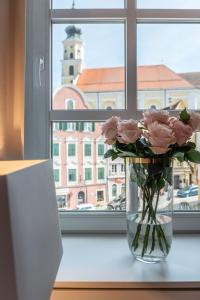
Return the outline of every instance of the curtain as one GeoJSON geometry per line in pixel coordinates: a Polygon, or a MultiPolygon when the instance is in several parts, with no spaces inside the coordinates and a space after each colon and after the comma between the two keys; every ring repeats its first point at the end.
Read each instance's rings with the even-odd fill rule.
{"type": "Polygon", "coordinates": [[[0,160],[13,159],[23,159],[23,147],[24,125],[24,92],[25,88],[24,84],[25,56],[25,0],[1,0],[0,3],[0,160]]]}

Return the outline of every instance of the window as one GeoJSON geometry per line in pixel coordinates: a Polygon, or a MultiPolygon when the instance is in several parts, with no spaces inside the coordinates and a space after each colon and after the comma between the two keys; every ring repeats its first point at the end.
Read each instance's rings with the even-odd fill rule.
{"type": "Polygon", "coordinates": [[[97,201],[99,202],[100,201],[104,201],[104,191],[97,191],[97,201]]]}
{"type": "Polygon", "coordinates": [[[112,173],[117,173],[117,164],[112,164],[111,168],[112,166],[112,173]]]}
{"type": "Polygon", "coordinates": [[[69,169],[68,172],[68,181],[71,182],[75,182],[76,180],[76,169],[69,169]]]}
{"type": "Polygon", "coordinates": [[[74,101],[72,100],[66,100],[66,109],[69,110],[73,110],[74,108],[74,101]]]}
{"type": "MultiPolygon", "coordinates": [[[[103,149],[99,150],[96,145],[101,133],[100,124],[106,119],[114,115],[118,116],[122,119],[135,118],[141,118],[143,110],[150,107],[162,108],[164,104],[173,110],[181,108],[188,105],[190,109],[200,110],[200,104],[198,76],[200,71],[199,58],[200,46],[197,38],[200,34],[199,15],[200,1],[171,0],[167,1],[139,0],[101,0],[75,1],[75,8],[72,1],[52,0],[52,8],[49,1],[44,0],[38,1],[28,0],[26,40],[27,44],[25,138],[25,158],[29,159],[50,157],[50,152],[54,157],[53,140],[59,141],[60,149],[66,149],[67,137],[77,138],[78,143],[76,150],[77,160],[67,161],[68,153],[60,152],[61,162],[60,181],[62,185],[60,195],[64,196],[71,210],[75,209],[78,201],[78,192],[83,191],[85,203],[92,203],[101,216],[100,210],[107,210],[107,203],[112,200],[112,186],[117,179],[117,185],[123,185],[125,181],[125,175],[121,166],[117,169],[117,173],[112,174],[111,161],[95,160],[103,149]],[[84,171],[89,165],[94,170],[93,179],[94,186],[84,184],[84,171]],[[44,58],[45,64],[44,70],[38,68],[38,63],[44,58]],[[85,150],[84,145],[86,140],[90,140],[91,149],[85,150]],[[73,107],[64,105],[66,99],[73,100],[73,107]],[[91,126],[83,123],[95,123],[94,131],[91,131],[91,126]],[[99,198],[104,199],[105,203],[95,202],[99,198]],[[97,191],[102,192],[103,196],[97,196],[97,191]],[[73,62],[69,54],[73,52],[73,62]],[[92,156],[93,148],[96,155],[92,156]],[[85,152],[91,153],[85,157],[85,152]],[[73,184],[68,185],[71,179],[73,184]],[[182,84],[177,87],[177,83],[182,84]]],[[[184,211],[180,204],[183,199],[176,195],[182,183],[186,186],[198,185],[199,179],[199,173],[196,165],[193,174],[187,166],[176,165],[174,169],[174,175],[176,179],[175,198],[175,208],[184,211]]],[[[191,221],[189,228],[195,228],[200,220],[198,213],[194,215],[193,211],[198,211],[198,196],[191,196],[191,199],[185,198],[190,207],[185,219],[184,213],[178,216],[175,223],[179,231],[191,221]]],[[[119,218],[114,212],[111,219],[107,217],[106,221],[113,229],[112,218],[119,218]]],[[[120,229],[126,214],[122,213],[122,219],[116,223],[116,228],[120,229]]],[[[65,230],[70,226],[66,217],[62,215],[65,230]]],[[[102,218],[91,217],[95,225],[102,218]]],[[[53,167],[58,171],[58,165],[53,167]]]]}
{"type": "Polygon", "coordinates": [[[105,169],[101,167],[99,168],[98,169],[98,180],[104,180],[105,178],[105,169]]]}
{"type": "Polygon", "coordinates": [[[98,156],[103,156],[104,154],[104,144],[98,144],[98,156]]]}
{"type": "Polygon", "coordinates": [[[125,165],[123,164],[119,165],[121,166],[121,173],[124,173],[125,171],[125,165]]]}
{"type": "Polygon", "coordinates": [[[58,169],[54,169],[54,179],[56,183],[60,181],[60,177],[59,170],[58,169]]]}
{"type": "Polygon", "coordinates": [[[95,131],[95,123],[93,122],[84,122],[84,129],[83,130],[88,132],[95,131]]]}
{"type": "Polygon", "coordinates": [[[67,122],[66,125],[66,130],[68,131],[72,131],[76,130],[76,123],[72,122],[67,122]]]}
{"type": "Polygon", "coordinates": [[[84,154],[86,157],[91,156],[91,144],[85,144],[84,147],[84,154]]]}
{"type": "Polygon", "coordinates": [[[69,75],[73,76],[74,74],[74,66],[70,66],[69,69],[69,75]]]}
{"type": "Polygon", "coordinates": [[[112,197],[116,197],[117,195],[117,186],[118,185],[114,184],[112,186],[112,197]]]}
{"type": "Polygon", "coordinates": [[[71,156],[76,156],[76,145],[74,144],[68,144],[68,154],[69,158],[71,156]]]}
{"type": "Polygon", "coordinates": [[[87,181],[92,180],[92,169],[90,168],[85,168],[85,180],[87,181]]]}
{"type": "Polygon", "coordinates": [[[59,156],[59,144],[57,143],[53,143],[53,156],[59,156]]]}

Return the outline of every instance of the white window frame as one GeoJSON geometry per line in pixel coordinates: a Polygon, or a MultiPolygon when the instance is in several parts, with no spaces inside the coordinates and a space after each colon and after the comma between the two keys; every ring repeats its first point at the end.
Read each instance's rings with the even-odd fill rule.
{"type": "MultiPolygon", "coordinates": [[[[137,76],[137,55],[136,51],[137,27],[137,23],[183,23],[200,22],[200,9],[183,10],[179,9],[136,9],[136,0],[125,0],[125,9],[76,9],[50,10],[50,0],[27,0],[27,10],[26,47],[26,78],[25,125],[24,148],[24,159],[47,159],[51,158],[51,125],[53,121],[96,121],[102,121],[114,115],[119,116],[123,119],[134,118],[140,118],[142,115],[142,111],[137,111],[136,101],[137,97],[137,86],[136,82],[137,76]],[[70,20],[83,22],[87,20],[98,22],[102,22],[109,21],[113,22],[118,21],[125,22],[126,34],[127,39],[126,44],[127,48],[126,57],[126,110],[119,109],[110,111],[100,110],[91,110],[85,111],[75,110],[71,111],[61,110],[52,111],[50,103],[51,95],[51,85],[50,81],[51,75],[51,22],[58,23],[64,23],[70,20]]],[[[61,228],[65,232],[124,232],[126,229],[126,223],[125,212],[74,212],[60,213],[61,228]]],[[[200,228],[200,212],[193,212],[187,213],[183,212],[174,214],[174,229],[177,231],[198,231],[200,228]]],[[[172,112],[172,115],[177,113],[172,112]]]]}

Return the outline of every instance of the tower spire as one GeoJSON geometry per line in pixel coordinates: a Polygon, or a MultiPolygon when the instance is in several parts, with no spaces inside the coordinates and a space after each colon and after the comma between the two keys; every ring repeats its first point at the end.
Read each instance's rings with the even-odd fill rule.
{"type": "Polygon", "coordinates": [[[73,0],[72,7],[72,9],[75,9],[75,0],[73,0]]]}

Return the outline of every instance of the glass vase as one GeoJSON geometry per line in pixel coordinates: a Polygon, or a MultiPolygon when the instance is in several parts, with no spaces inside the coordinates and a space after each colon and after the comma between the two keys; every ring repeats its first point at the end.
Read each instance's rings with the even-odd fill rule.
{"type": "Polygon", "coordinates": [[[171,248],[173,231],[172,228],[173,202],[173,174],[172,161],[168,158],[153,159],[143,158],[130,158],[126,158],[126,196],[127,202],[126,206],[127,214],[127,230],[128,242],[130,250],[136,259],[148,263],[156,263],[164,260],[168,254],[171,248]]]}

